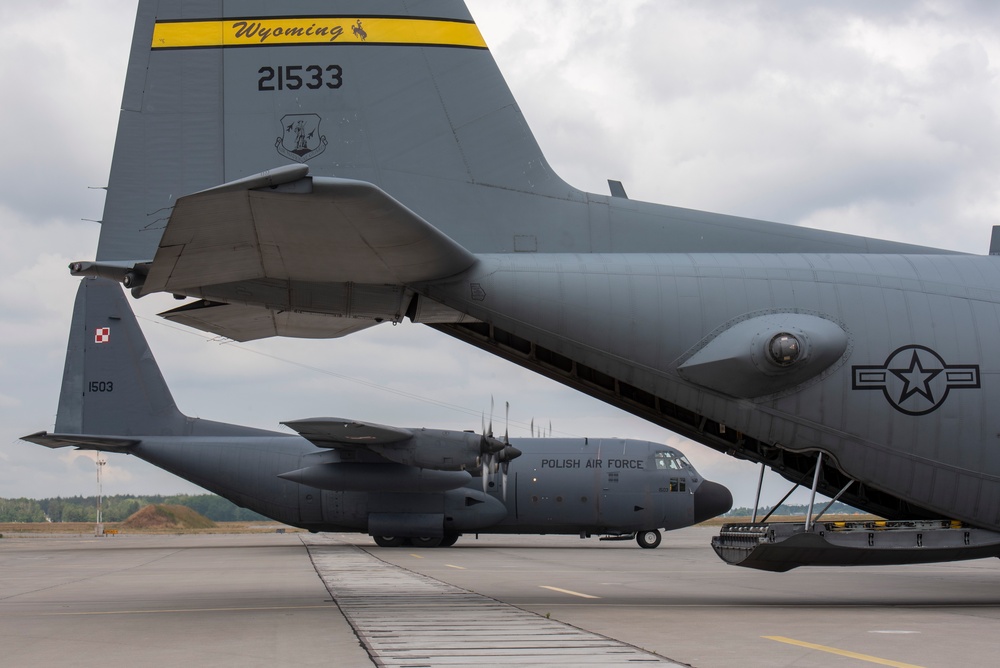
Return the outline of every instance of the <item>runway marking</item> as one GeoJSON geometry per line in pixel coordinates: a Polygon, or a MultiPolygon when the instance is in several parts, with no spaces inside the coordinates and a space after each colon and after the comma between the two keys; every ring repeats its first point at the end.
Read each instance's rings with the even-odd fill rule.
{"type": "Polygon", "coordinates": [[[424,559],[424,557],[420,555],[412,553],[411,552],[410,556],[419,559],[424,559]]]}
{"type": "Polygon", "coordinates": [[[762,636],[762,638],[810,649],[816,650],[880,665],[889,666],[896,668],[922,668],[914,664],[905,663],[835,648],[806,642],[780,636],[762,636]]]}
{"type": "Polygon", "coordinates": [[[904,630],[870,630],[869,633],[876,634],[894,634],[899,635],[920,634],[920,631],[904,630]]]}
{"type": "Polygon", "coordinates": [[[579,597],[587,599],[598,599],[601,597],[597,596],[591,595],[551,586],[543,586],[545,585],[539,587],[542,588],[557,592],[579,597]]]}
{"type": "Polygon", "coordinates": [[[457,566],[458,565],[445,564],[445,566],[449,567],[449,568],[461,570],[466,570],[466,568],[465,567],[457,566]]]}
{"type": "MultiPolygon", "coordinates": [[[[31,613],[17,612],[18,616],[82,616],[105,615],[142,615],[165,614],[209,612],[228,612],[253,611],[327,609],[333,611],[339,611],[335,605],[310,605],[306,606],[276,606],[205,608],[181,609],[98,611],[68,612],[49,612],[31,613]]],[[[11,613],[0,613],[6,615],[11,613]]]]}

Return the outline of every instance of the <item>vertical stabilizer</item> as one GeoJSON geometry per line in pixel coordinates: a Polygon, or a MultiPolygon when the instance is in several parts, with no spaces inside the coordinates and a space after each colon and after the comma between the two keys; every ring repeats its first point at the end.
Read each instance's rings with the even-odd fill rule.
{"type": "Polygon", "coordinates": [[[105,279],[88,279],[81,280],[75,303],[55,429],[57,433],[115,435],[174,435],[183,433],[186,417],[179,412],[119,284],[105,279]]]}
{"type": "Polygon", "coordinates": [[[202,0],[140,0],[131,52],[97,259],[104,261],[152,259],[176,198],[285,165],[306,164],[312,176],[332,176],[372,182],[474,251],[500,251],[513,243],[512,229],[491,240],[491,217],[515,204],[515,195],[541,194],[551,198],[583,198],[551,171],[463,0],[202,0]],[[489,201],[497,193],[507,193],[503,207],[489,201]]]}

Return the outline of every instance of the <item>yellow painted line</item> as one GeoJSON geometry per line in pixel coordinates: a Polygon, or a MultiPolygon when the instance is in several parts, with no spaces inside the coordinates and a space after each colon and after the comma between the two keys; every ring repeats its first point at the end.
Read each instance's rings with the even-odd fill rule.
{"type": "Polygon", "coordinates": [[[151,49],[162,49],[324,44],[418,45],[445,46],[485,49],[487,45],[475,23],[461,21],[407,18],[337,17],[299,17],[186,21],[165,21],[155,23],[151,49]]]}
{"type": "Polygon", "coordinates": [[[447,567],[460,570],[466,570],[466,568],[465,567],[457,566],[458,565],[445,564],[447,567]]]}
{"type": "Polygon", "coordinates": [[[419,559],[423,559],[424,557],[420,555],[413,553],[411,553],[410,556],[419,559]]]}
{"type": "Polygon", "coordinates": [[[548,586],[539,586],[542,588],[553,591],[587,599],[599,599],[599,596],[590,595],[556,587],[548,586]]]}
{"type": "Polygon", "coordinates": [[[788,644],[833,654],[845,657],[852,658],[871,663],[898,668],[922,668],[914,664],[905,663],[858,653],[806,642],[780,636],[762,636],[762,638],[788,644]]]}
{"type": "Polygon", "coordinates": [[[96,611],[72,612],[42,612],[38,613],[22,612],[16,614],[26,616],[84,616],[107,615],[142,615],[217,612],[236,612],[247,611],[251,612],[268,611],[324,609],[339,610],[335,605],[309,605],[307,606],[280,606],[246,607],[206,608],[182,609],[140,610],[96,611]]]}

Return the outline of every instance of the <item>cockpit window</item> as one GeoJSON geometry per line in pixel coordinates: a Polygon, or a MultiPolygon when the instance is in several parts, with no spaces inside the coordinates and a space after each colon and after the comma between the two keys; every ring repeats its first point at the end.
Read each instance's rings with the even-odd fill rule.
{"type": "Polygon", "coordinates": [[[658,470],[681,470],[690,467],[690,464],[684,456],[677,453],[666,451],[661,451],[654,454],[655,468],[658,470]]]}

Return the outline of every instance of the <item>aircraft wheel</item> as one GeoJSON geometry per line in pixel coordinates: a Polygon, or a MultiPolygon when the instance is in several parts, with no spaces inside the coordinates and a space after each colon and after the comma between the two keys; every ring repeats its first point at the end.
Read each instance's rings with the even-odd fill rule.
{"type": "Polygon", "coordinates": [[[639,546],[646,549],[653,549],[659,546],[661,542],[661,534],[658,530],[652,529],[654,530],[649,530],[637,532],[636,539],[639,546]]]}
{"type": "Polygon", "coordinates": [[[443,538],[439,537],[414,537],[410,539],[413,546],[419,548],[432,548],[441,546],[443,542],[443,538]]]}
{"type": "Polygon", "coordinates": [[[399,547],[403,545],[405,541],[405,539],[401,537],[383,536],[373,536],[374,542],[380,547],[388,548],[399,547]]]}
{"type": "Polygon", "coordinates": [[[446,534],[442,540],[441,539],[440,547],[451,547],[456,543],[460,536],[460,534],[446,534]]]}

